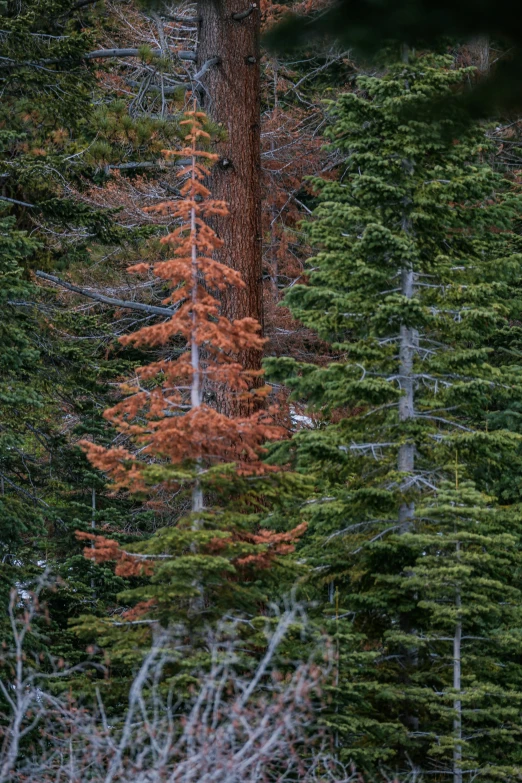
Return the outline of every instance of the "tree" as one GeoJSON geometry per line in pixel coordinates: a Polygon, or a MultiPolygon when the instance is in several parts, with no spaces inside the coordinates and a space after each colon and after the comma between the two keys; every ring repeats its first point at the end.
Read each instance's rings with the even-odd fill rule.
{"type": "MultiPolygon", "coordinates": [[[[113,399],[109,382],[129,370],[137,352],[111,351],[115,334],[133,321],[95,313],[35,284],[31,274],[35,269],[57,271],[82,269],[84,276],[117,246],[135,250],[144,231],[120,226],[114,212],[76,197],[88,177],[92,187],[97,165],[86,153],[96,135],[93,92],[97,85],[92,61],[84,59],[93,40],[80,7],[74,3],[39,0],[3,6],[0,79],[3,98],[0,110],[1,210],[11,214],[0,219],[2,370],[0,441],[2,528],[2,599],[7,603],[9,586],[21,584],[44,568],[53,567],[61,576],[59,588],[47,596],[52,618],[45,638],[52,651],[73,660],[84,654],[67,623],[87,608],[103,614],[126,583],[107,568],[86,561],[73,533],[78,527],[90,529],[100,513],[114,524],[118,518],[147,520],[147,514],[138,515],[136,502],[107,497],[101,475],[94,471],[76,444],[81,435],[96,433],[101,442],[114,435],[100,416],[109,399],[113,399]]],[[[127,136],[145,142],[143,128],[131,123],[127,136]]]]}
{"type": "Polygon", "coordinates": [[[337,711],[328,717],[339,736],[344,758],[354,758],[362,770],[374,770],[384,759],[397,771],[406,772],[408,758],[422,771],[427,750],[422,735],[432,730],[422,708],[427,691],[413,689],[422,667],[418,645],[406,642],[424,623],[424,610],[408,576],[418,557],[411,544],[422,524],[423,497],[436,493],[458,451],[464,476],[471,476],[488,460],[500,468],[511,460],[519,437],[503,430],[488,428],[487,410],[519,399],[518,367],[489,360],[496,337],[521,310],[517,282],[521,270],[520,241],[513,228],[519,196],[484,162],[489,146],[482,127],[470,124],[449,98],[467,74],[445,58],[426,55],[390,66],[382,77],[359,77],[357,93],[346,94],[331,104],[332,124],[328,132],[332,145],[346,157],[337,182],[315,181],[320,202],[308,231],[318,248],[308,286],[294,286],[285,298],[293,314],[331,344],[340,358],[326,367],[283,359],[267,361],[274,378],[287,379],[296,400],[307,400],[312,409],[336,421],[298,434],[282,453],[295,453],[300,470],[315,470],[322,478],[320,495],[308,508],[310,531],[306,553],[339,603],[339,613],[354,616],[353,626],[339,629],[344,678],[336,691],[337,711]],[[434,101],[447,108],[443,115],[419,114],[434,101]],[[393,646],[390,640],[402,635],[403,644],[393,646]]]}
{"type": "MultiPolygon", "coordinates": [[[[191,162],[180,171],[182,200],[153,207],[181,223],[162,240],[173,250],[174,258],[154,264],[153,273],[169,284],[170,292],[164,303],[175,309],[173,316],[162,324],[147,326],[120,339],[125,344],[170,346],[175,339],[177,358],[169,356],[137,369],[135,384],[128,386],[129,396],[105,413],[108,419],[123,433],[137,440],[142,459],[124,447],[108,448],[88,442],[83,445],[93,464],[112,478],[116,487],[146,493],[150,487],[163,488],[170,495],[184,491],[190,493],[190,512],[173,526],[159,531],[145,543],[130,551],[119,548],[116,541],[84,532],[80,537],[93,540],[94,548],[85,550],[86,555],[99,561],[120,560],[116,572],[124,576],[153,575],[152,580],[128,594],[142,599],[143,609],[168,620],[176,615],[175,598],[188,616],[218,616],[223,606],[248,607],[264,599],[256,581],[256,570],[276,567],[278,556],[290,552],[303,527],[279,533],[256,528],[262,493],[270,493],[270,479],[248,489],[249,481],[271,472],[261,461],[264,441],[280,437],[284,430],[273,421],[274,410],[263,408],[245,417],[233,417],[212,408],[208,402],[222,390],[241,399],[266,395],[270,387],[252,388],[253,372],[242,367],[237,356],[245,350],[262,348],[259,324],[252,318],[230,320],[221,314],[216,292],[245,286],[239,273],[211,257],[214,249],[223,243],[206,221],[210,216],[227,214],[224,202],[213,199],[203,181],[208,174],[203,162],[215,162],[217,156],[196,146],[202,140],[211,140],[203,125],[205,115],[195,109],[186,113],[187,147],[172,154],[187,157],[191,162]],[[208,508],[205,498],[221,494],[227,489],[231,502],[220,513],[208,508]],[[227,590],[222,577],[228,573],[227,590]]],[[[149,271],[146,263],[132,267],[137,274],[149,271]]]]}
{"type": "Polygon", "coordinates": [[[7,601],[10,587],[15,578],[15,566],[23,559],[24,538],[41,530],[42,510],[27,478],[25,463],[27,456],[24,452],[24,426],[16,425],[23,416],[26,427],[30,427],[43,406],[42,390],[35,375],[35,367],[40,361],[39,352],[32,338],[31,300],[34,293],[33,287],[23,279],[23,265],[38,247],[38,243],[25,233],[13,229],[14,219],[2,215],[0,219],[0,391],[1,406],[0,427],[0,488],[1,540],[3,571],[0,587],[3,600],[7,601]]]}
{"type": "Polygon", "coordinates": [[[377,14],[374,0],[343,0],[329,4],[318,13],[299,16],[288,14],[287,19],[270,33],[268,44],[282,51],[309,44],[310,40],[333,39],[354,50],[357,57],[375,57],[384,47],[404,45],[418,48],[444,46],[450,41],[461,45],[465,43],[481,49],[483,54],[479,58],[479,70],[486,75],[489,70],[489,40],[501,45],[500,61],[485,80],[481,80],[463,102],[474,116],[489,117],[491,113],[519,107],[518,83],[522,66],[521,31],[510,22],[516,12],[513,0],[504,0],[500,5],[487,0],[474,3],[469,0],[460,0],[456,3],[434,0],[399,0],[379,0],[377,14]]]}
{"type": "Polygon", "coordinates": [[[388,633],[387,645],[413,645],[421,662],[408,698],[421,704],[422,722],[430,734],[431,744],[427,749],[428,763],[442,774],[453,776],[453,783],[459,783],[470,773],[487,779],[517,776],[521,761],[518,744],[522,728],[519,717],[521,668],[515,652],[521,602],[520,562],[520,516],[518,511],[507,513],[497,506],[494,499],[480,495],[469,481],[459,482],[457,462],[454,486],[448,482],[419,510],[417,531],[404,535],[404,545],[411,546],[417,557],[411,571],[387,582],[392,589],[400,580],[402,589],[417,594],[421,621],[412,634],[405,635],[393,630],[388,633]]]}
{"type": "MultiPolygon", "coordinates": [[[[229,214],[225,220],[216,219],[215,228],[223,242],[219,256],[221,262],[241,273],[245,286],[233,295],[224,297],[224,313],[231,319],[251,317],[263,325],[261,190],[261,148],[260,9],[257,3],[246,5],[244,0],[205,0],[197,5],[200,22],[197,62],[202,69],[207,62],[217,61],[202,78],[203,90],[203,107],[213,121],[223,128],[224,138],[216,143],[218,162],[212,171],[210,187],[215,197],[228,203],[229,214]]],[[[261,348],[249,348],[240,359],[247,369],[261,369],[261,348]]]]}

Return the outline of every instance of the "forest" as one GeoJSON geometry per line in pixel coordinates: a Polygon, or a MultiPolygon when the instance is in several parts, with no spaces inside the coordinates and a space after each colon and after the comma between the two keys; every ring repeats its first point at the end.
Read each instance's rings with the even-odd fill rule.
{"type": "Polygon", "coordinates": [[[514,783],[522,778],[522,29],[512,0],[10,0],[0,4],[0,783],[514,783]]]}

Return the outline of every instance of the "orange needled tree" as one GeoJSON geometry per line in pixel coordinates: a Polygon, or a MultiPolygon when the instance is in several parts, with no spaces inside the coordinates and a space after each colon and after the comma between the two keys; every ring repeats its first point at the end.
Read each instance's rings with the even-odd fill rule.
{"type": "MultiPolygon", "coordinates": [[[[158,531],[146,541],[123,550],[115,540],[94,534],[78,532],[79,537],[91,541],[84,554],[98,562],[115,560],[118,575],[145,578],[124,596],[140,603],[127,616],[131,623],[142,613],[158,616],[164,621],[176,617],[207,617],[228,608],[251,610],[263,600],[259,571],[270,572],[269,580],[281,580],[282,555],[289,554],[304,527],[274,532],[258,526],[267,497],[276,495],[274,470],[262,462],[264,442],[282,437],[286,431],[274,421],[275,410],[267,405],[247,405],[251,413],[245,416],[228,415],[212,407],[212,400],[224,395],[244,401],[267,396],[271,387],[258,385],[259,371],[245,370],[237,359],[247,351],[263,348],[259,322],[252,318],[232,320],[221,314],[219,297],[245,287],[240,274],[211,256],[223,244],[206,220],[228,214],[225,202],[212,199],[204,181],[217,156],[200,147],[211,139],[204,128],[205,114],[193,108],[182,123],[188,127],[185,149],[165,154],[190,159],[180,171],[182,199],[152,207],[179,224],[162,241],[172,248],[172,259],[153,264],[152,273],[166,282],[171,289],[163,304],[173,309],[172,318],[121,338],[121,343],[139,346],[159,346],[176,353],[137,369],[134,381],[125,385],[128,395],[104,415],[139,447],[138,451],[125,447],[107,448],[88,442],[82,444],[93,465],[108,474],[118,489],[164,495],[190,496],[190,513],[181,514],[176,524],[158,531]]],[[[149,264],[139,264],[129,268],[136,273],[149,273],[149,264]]],[[[229,410],[244,409],[245,405],[230,405],[229,410]]]]}

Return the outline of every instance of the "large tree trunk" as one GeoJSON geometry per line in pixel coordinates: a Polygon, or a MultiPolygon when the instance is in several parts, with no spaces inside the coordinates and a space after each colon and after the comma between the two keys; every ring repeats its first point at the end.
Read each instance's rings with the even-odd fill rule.
{"type": "MultiPolygon", "coordinates": [[[[234,15],[247,11],[250,6],[248,0],[200,0],[198,12],[201,19],[197,60],[198,70],[211,58],[219,57],[219,64],[209,68],[202,78],[202,105],[211,120],[222,125],[226,138],[215,143],[215,151],[220,157],[210,177],[210,187],[214,198],[227,201],[230,213],[228,217],[216,218],[212,226],[225,244],[218,254],[219,260],[241,272],[247,288],[241,290],[235,289],[223,298],[223,313],[230,319],[253,317],[263,324],[260,159],[260,14],[257,6],[244,18],[235,20],[234,15]]],[[[248,350],[239,359],[246,369],[257,370],[261,365],[261,351],[248,350]]]]}

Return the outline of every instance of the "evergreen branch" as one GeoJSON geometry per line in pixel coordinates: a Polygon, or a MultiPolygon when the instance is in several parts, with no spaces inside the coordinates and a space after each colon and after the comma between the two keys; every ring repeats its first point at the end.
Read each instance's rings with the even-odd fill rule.
{"type": "Polygon", "coordinates": [[[379,533],[370,540],[365,542],[360,546],[356,549],[349,553],[352,555],[358,554],[364,547],[369,545],[380,539],[389,533],[401,528],[401,525],[394,525],[390,527],[379,533]]]}
{"type": "Polygon", "coordinates": [[[458,423],[454,421],[448,420],[442,417],[434,416],[430,414],[424,414],[416,413],[414,418],[422,418],[434,421],[438,421],[447,425],[452,426],[465,431],[472,433],[476,431],[458,423]]]}
{"type": "MultiPolygon", "coordinates": [[[[173,84],[162,88],[158,85],[150,85],[146,87],[145,92],[156,92],[161,93],[165,96],[175,95],[180,90],[190,90],[193,86],[191,82],[176,82],[173,84]]],[[[137,87],[142,88],[142,85],[136,80],[127,79],[126,82],[130,87],[137,87]]]]}
{"type": "MultiPolygon", "coordinates": [[[[5,482],[11,486],[12,486],[15,491],[22,495],[26,497],[36,504],[42,505],[44,507],[51,510],[51,506],[46,502],[37,496],[30,492],[24,488],[18,485],[10,479],[2,472],[0,472],[0,475],[5,482]]],[[[57,517],[58,520],[63,523],[63,520],[57,517]]]]}
{"type": "Polygon", "coordinates": [[[355,452],[371,451],[373,456],[377,459],[375,449],[380,448],[385,448],[390,447],[398,445],[393,442],[383,442],[381,443],[351,444],[350,446],[346,446],[342,445],[337,448],[341,451],[348,453],[348,451],[355,452]]]}
{"type": "Polygon", "coordinates": [[[371,526],[377,524],[382,524],[383,522],[387,522],[390,520],[380,519],[373,519],[371,520],[367,520],[350,526],[339,531],[336,531],[332,534],[323,542],[322,546],[324,546],[330,541],[335,538],[365,526],[371,526]]]}
{"type": "Polygon", "coordinates": [[[48,274],[39,270],[35,272],[37,277],[41,278],[86,297],[105,304],[108,304],[124,308],[137,310],[157,315],[171,317],[176,311],[172,309],[127,300],[123,300],[112,297],[105,296],[101,294],[86,290],[61,279],[53,275],[48,274]]]}

